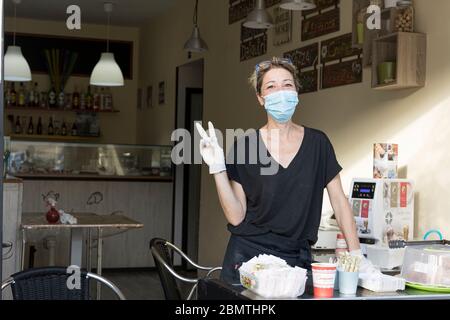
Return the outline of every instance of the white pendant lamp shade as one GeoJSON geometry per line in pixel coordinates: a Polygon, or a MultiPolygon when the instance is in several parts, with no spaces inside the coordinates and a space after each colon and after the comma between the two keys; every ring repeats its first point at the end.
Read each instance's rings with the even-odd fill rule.
{"type": "Polygon", "coordinates": [[[107,29],[107,36],[106,41],[107,45],[106,52],[102,53],[99,61],[94,68],[91,74],[90,80],[90,84],[96,86],[115,87],[124,85],[124,80],[122,72],[119,66],[115,60],[113,53],[109,52],[109,37],[110,15],[113,10],[113,3],[109,2],[104,2],[104,10],[107,14],[108,18],[107,29]]]}
{"type": "Polygon", "coordinates": [[[264,0],[257,0],[255,8],[249,13],[245,22],[244,23],[244,27],[248,28],[257,29],[267,29],[273,27],[273,20],[269,13],[266,11],[264,0]]]}
{"type": "Polygon", "coordinates": [[[23,82],[32,80],[30,67],[22,54],[21,48],[17,46],[8,46],[7,52],[4,57],[4,79],[7,81],[18,81],[23,82]]]}
{"type": "Polygon", "coordinates": [[[99,61],[94,68],[91,75],[90,80],[90,85],[101,86],[124,86],[124,80],[122,72],[120,68],[116,62],[113,53],[103,52],[99,61]]]}
{"type": "Polygon", "coordinates": [[[194,29],[191,36],[187,42],[185,43],[184,48],[187,51],[193,52],[197,52],[199,53],[204,52],[208,50],[208,47],[205,41],[201,38],[200,33],[198,26],[194,26],[194,29]]]}
{"type": "Polygon", "coordinates": [[[282,0],[280,7],[287,10],[299,11],[304,10],[309,10],[317,8],[313,0],[282,0]]]}

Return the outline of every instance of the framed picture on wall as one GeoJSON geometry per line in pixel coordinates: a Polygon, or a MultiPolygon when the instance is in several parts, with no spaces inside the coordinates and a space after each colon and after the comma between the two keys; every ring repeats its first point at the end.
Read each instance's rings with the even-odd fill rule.
{"type": "Polygon", "coordinates": [[[142,109],[142,93],[143,93],[141,88],[138,88],[137,91],[137,108],[138,110],[142,109]]]}
{"type": "Polygon", "coordinates": [[[163,81],[159,83],[159,90],[158,99],[159,105],[161,105],[165,103],[165,82],[163,81]]]}
{"type": "Polygon", "coordinates": [[[147,108],[153,108],[153,86],[147,86],[147,90],[146,103],[147,108]]]}
{"type": "Polygon", "coordinates": [[[274,31],[273,42],[274,46],[279,46],[286,43],[290,43],[292,36],[292,11],[281,9],[283,8],[274,8],[275,22],[275,26],[274,31]]]}

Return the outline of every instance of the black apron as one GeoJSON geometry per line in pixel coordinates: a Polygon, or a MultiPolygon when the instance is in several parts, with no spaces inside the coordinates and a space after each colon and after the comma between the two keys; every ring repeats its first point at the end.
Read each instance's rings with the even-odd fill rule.
{"type": "Polygon", "coordinates": [[[265,234],[253,236],[242,236],[232,234],[229,241],[222,266],[221,276],[221,280],[233,285],[240,284],[239,270],[238,269],[243,263],[248,261],[254,257],[262,254],[273,255],[285,260],[292,267],[297,266],[311,271],[311,264],[312,260],[310,243],[306,240],[293,241],[289,239],[269,232],[265,234]]]}

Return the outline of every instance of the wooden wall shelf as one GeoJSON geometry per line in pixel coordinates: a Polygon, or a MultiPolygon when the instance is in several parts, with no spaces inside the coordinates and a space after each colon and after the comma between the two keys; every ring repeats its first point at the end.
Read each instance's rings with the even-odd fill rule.
{"type": "Polygon", "coordinates": [[[367,28],[367,20],[370,15],[365,13],[367,8],[370,4],[370,0],[354,0],[353,3],[352,32],[352,46],[355,48],[363,49],[363,66],[367,67],[372,65],[373,41],[379,37],[397,32],[395,25],[396,18],[398,13],[398,7],[387,8],[381,9],[381,29],[377,30],[371,30],[367,28]],[[361,26],[357,25],[362,23],[362,29],[363,30],[357,31],[361,26]],[[365,12],[362,16],[361,12],[365,12]]]}
{"type": "Polygon", "coordinates": [[[25,106],[27,107],[11,106],[7,106],[6,105],[5,110],[18,111],[25,111],[46,112],[72,112],[76,113],[80,112],[85,113],[107,113],[105,114],[112,113],[118,113],[121,111],[117,110],[111,110],[113,111],[105,110],[96,110],[98,111],[90,110],[84,110],[64,109],[55,109],[47,108],[33,107],[25,106]]]}
{"type": "Polygon", "coordinates": [[[399,32],[379,37],[373,41],[372,86],[372,88],[380,90],[392,90],[422,87],[425,85],[426,73],[426,58],[427,38],[426,34],[418,33],[399,32]],[[378,80],[378,65],[383,62],[396,62],[396,70],[395,81],[386,84],[382,83],[378,80]]]}
{"type": "Polygon", "coordinates": [[[38,135],[18,134],[13,134],[9,135],[11,139],[18,140],[29,140],[50,141],[57,141],[61,142],[68,141],[74,142],[72,141],[88,141],[98,139],[101,137],[79,136],[75,136],[45,135],[38,135]]]}

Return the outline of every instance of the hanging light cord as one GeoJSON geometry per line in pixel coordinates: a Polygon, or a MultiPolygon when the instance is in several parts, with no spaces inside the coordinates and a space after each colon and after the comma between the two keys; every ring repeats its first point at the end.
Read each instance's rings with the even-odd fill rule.
{"type": "Polygon", "coordinates": [[[109,43],[110,27],[110,12],[107,12],[107,47],[106,52],[109,52],[109,43]]]}
{"type": "Polygon", "coordinates": [[[197,26],[198,16],[198,0],[196,0],[195,8],[194,12],[193,23],[194,21],[194,26],[197,27],[198,25],[197,26]]]}
{"type": "Polygon", "coordinates": [[[17,10],[17,6],[18,5],[14,4],[14,24],[13,41],[13,46],[15,46],[16,40],[16,25],[17,13],[16,15],[17,10]]]}

